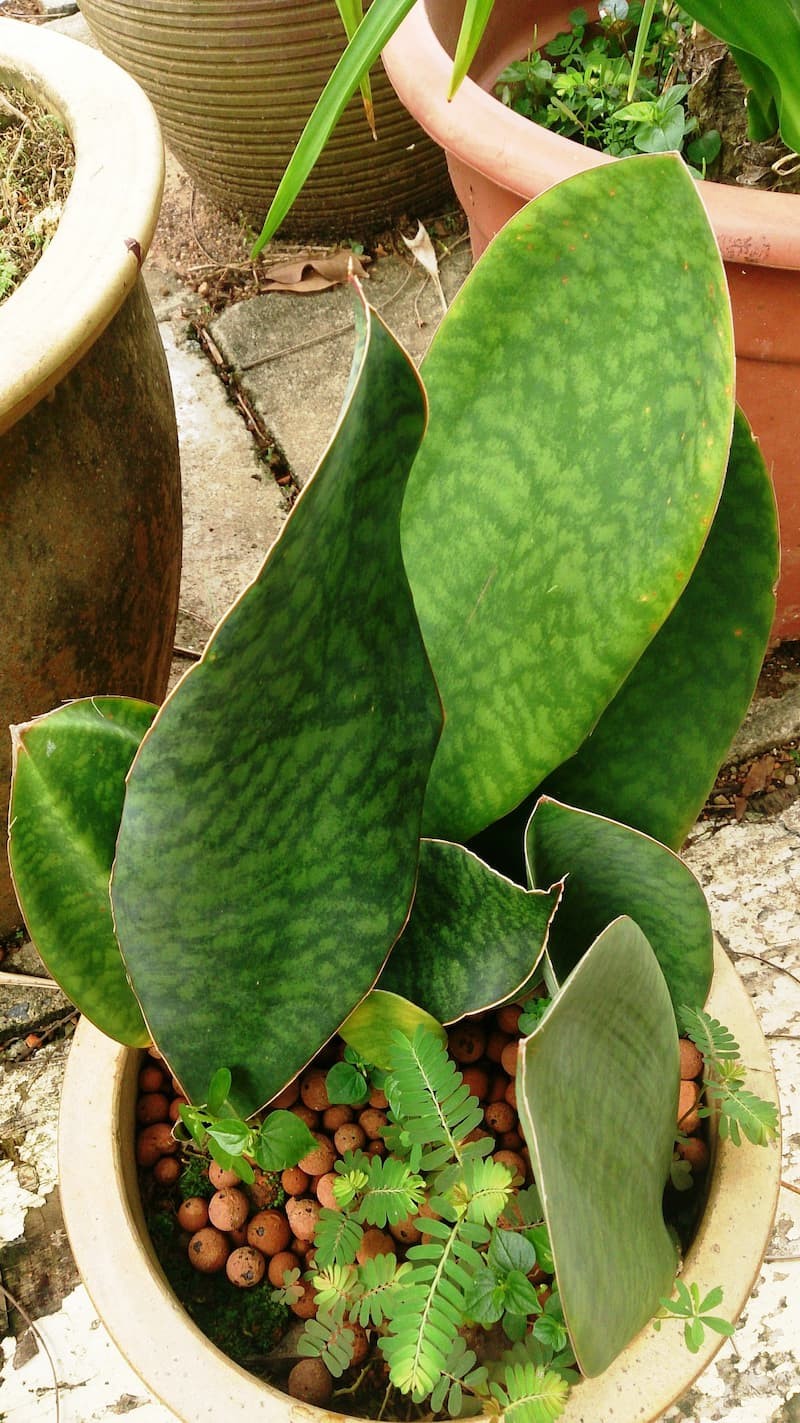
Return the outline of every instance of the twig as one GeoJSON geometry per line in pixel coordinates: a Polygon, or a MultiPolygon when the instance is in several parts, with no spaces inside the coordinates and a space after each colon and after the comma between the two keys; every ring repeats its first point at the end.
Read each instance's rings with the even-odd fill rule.
{"type": "Polygon", "coordinates": [[[173,654],[194,661],[199,661],[202,656],[202,652],[195,649],[188,648],[175,644],[173,647],[173,654]]]}
{"type": "Polygon", "coordinates": [[[775,963],[769,959],[761,955],[748,952],[742,952],[735,950],[731,950],[737,960],[741,958],[750,959],[758,962],[770,968],[787,976],[800,988],[800,977],[782,965],[775,963]]]}
{"type": "Polygon", "coordinates": [[[34,987],[38,987],[60,991],[59,984],[52,979],[39,976],[16,972],[0,971],[0,983],[11,985],[34,987]]]}
{"type": "Polygon", "coordinates": [[[60,1407],[60,1386],[54,1360],[46,1341],[36,1325],[21,1303],[0,1282],[0,1292],[19,1313],[41,1346],[49,1364],[53,1376],[54,1388],[56,1423],[60,1423],[61,1414],[60,1407]]]}
{"type": "Polygon", "coordinates": [[[358,1389],[371,1368],[371,1361],[364,1366],[359,1374],[355,1382],[351,1385],[334,1390],[333,1396],[336,1398],[354,1394],[358,1389]]]}
{"type": "Polygon", "coordinates": [[[781,1177],[780,1185],[785,1189],[795,1194],[800,1195],[800,1186],[787,1181],[781,1177]]]}

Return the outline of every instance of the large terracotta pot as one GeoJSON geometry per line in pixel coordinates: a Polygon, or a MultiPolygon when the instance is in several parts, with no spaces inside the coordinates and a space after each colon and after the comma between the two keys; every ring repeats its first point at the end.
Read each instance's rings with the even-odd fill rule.
{"type": "MultiPolygon", "coordinates": [[[[81,0],[81,9],[102,49],[138,80],[157,109],[167,143],[202,191],[235,217],[240,211],[258,231],[294,145],[346,41],[335,0],[81,0]]],[[[373,141],[359,97],[350,103],[324,156],[281,231],[282,235],[333,234],[341,238],[375,229],[405,212],[424,217],[450,190],[444,158],[398,101],[380,66],[372,77],[378,139],[373,141]]]]}
{"type": "MultiPolygon", "coordinates": [[[[86,46],[26,24],[3,19],[0,23],[0,82],[22,86],[64,119],[76,148],[75,178],[55,237],[33,271],[0,309],[0,535],[3,556],[0,583],[0,816],[7,818],[11,755],[8,726],[44,712],[65,699],[109,691],[160,701],[166,691],[177,610],[181,552],[180,478],[176,426],[169,377],[160,337],[139,271],[157,219],[163,179],[163,149],[155,115],[145,97],[128,76],[86,46]]],[[[20,924],[20,918],[4,855],[0,864],[0,936],[20,924]]]]}
{"type": "MultiPolygon", "coordinates": [[[[462,7],[461,0],[420,0],[383,53],[386,69],[402,102],[446,152],[454,186],[468,218],[476,257],[498,229],[524,203],[550,185],[577,172],[615,161],[532,123],[503,106],[489,91],[501,69],[532,47],[534,21],[539,45],[567,26],[572,0],[498,0],[471,74],[450,104],[445,98],[462,7]]],[[[732,297],[737,355],[737,396],[752,424],[774,478],[782,533],[782,569],[774,638],[800,638],[800,197],[704,182],[699,185],[721,247],[732,297]]],[[[625,231],[620,232],[620,261],[625,261],[625,231]]]]}
{"type": "MultiPolygon", "coordinates": [[[[166,1284],[145,1228],[134,1159],[135,1107],[141,1053],[115,1044],[83,1019],[71,1048],[63,1090],[59,1134],[60,1193],[69,1238],[79,1270],[97,1311],[127,1359],[149,1387],[185,1423],[249,1423],[253,1420],[331,1420],[331,1413],[297,1403],[232,1363],[196,1328],[166,1284]]],[[[745,1304],[757,1276],[772,1227],[779,1189],[780,1149],[777,1142],[766,1148],[717,1142],[705,1211],[681,1278],[697,1283],[702,1295],[718,1284],[724,1288],[724,1313],[735,1320],[745,1304]]],[[[600,1378],[584,1381],[572,1392],[563,1423],[648,1423],[685,1392],[720,1347],[721,1339],[709,1332],[699,1354],[691,1356],[683,1346],[680,1328],[664,1327],[658,1334],[648,1325],[600,1378]]],[[[728,1026],[740,1044],[752,1089],[765,1096],[778,1096],[768,1051],[748,996],[734,968],[718,948],[709,1011],[728,1026]]]]}

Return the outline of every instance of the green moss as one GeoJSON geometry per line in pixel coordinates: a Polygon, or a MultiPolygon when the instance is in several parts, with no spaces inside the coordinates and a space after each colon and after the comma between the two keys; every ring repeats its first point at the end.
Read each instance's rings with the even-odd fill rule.
{"type": "Polygon", "coordinates": [[[213,1195],[215,1189],[207,1174],[209,1157],[187,1154],[184,1158],[184,1167],[178,1182],[178,1190],[183,1200],[192,1197],[200,1197],[208,1199],[213,1195]]]}

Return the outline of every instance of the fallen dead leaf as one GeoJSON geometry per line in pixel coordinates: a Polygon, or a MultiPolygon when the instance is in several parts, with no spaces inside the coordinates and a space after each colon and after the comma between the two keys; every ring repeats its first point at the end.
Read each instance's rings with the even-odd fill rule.
{"type": "Polygon", "coordinates": [[[361,280],[367,276],[366,265],[370,259],[366,256],[360,257],[349,249],[335,252],[325,256],[315,257],[302,255],[290,261],[277,264],[259,272],[259,285],[262,292],[280,291],[301,294],[312,294],[346,282],[351,274],[361,280]]]}

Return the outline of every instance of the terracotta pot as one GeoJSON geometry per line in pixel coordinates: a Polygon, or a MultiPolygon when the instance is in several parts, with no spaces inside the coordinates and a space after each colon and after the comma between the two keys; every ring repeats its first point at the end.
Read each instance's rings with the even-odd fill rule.
{"type": "MultiPolygon", "coordinates": [[[[572,0],[498,0],[471,74],[450,104],[445,98],[462,6],[461,0],[420,0],[384,51],[385,67],[400,98],[429,134],[445,149],[455,190],[468,216],[474,253],[477,257],[497,230],[524,203],[554,183],[584,169],[615,161],[532,123],[504,106],[489,93],[501,69],[531,48],[535,20],[539,46],[567,27],[572,0]]],[[[733,306],[737,359],[737,396],[753,426],[774,479],[782,531],[782,569],[774,638],[800,638],[800,197],[704,182],[699,185],[724,256],[733,306]]],[[[620,259],[624,261],[624,233],[620,234],[620,259]]]]}
{"type": "MultiPolygon", "coordinates": [[[[204,194],[234,216],[240,213],[258,231],[298,136],[345,44],[344,32],[334,0],[82,0],[81,9],[102,49],[138,80],[157,109],[167,143],[204,194]]],[[[313,177],[281,230],[283,236],[333,233],[340,238],[372,230],[405,212],[423,217],[451,190],[443,157],[399,103],[380,66],[372,77],[378,140],[372,138],[359,97],[352,101],[313,177]]]]}
{"type": "MultiPolygon", "coordinates": [[[[176,618],[181,556],[180,478],[175,415],[163,347],[139,271],[157,219],[163,179],[163,151],[155,114],[138,86],[101,56],[75,41],[8,19],[0,23],[0,82],[22,86],[64,119],[76,148],[75,177],[56,235],[33,271],[0,309],[0,499],[4,566],[0,588],[0,814],[7,819],[11,745],[6,729],[67,699],[105,691],[160,701],[166,690],[176,618]]],[[[4,859],[0,871],[0,935],[10,932],[21,919],[4,859]]]]}
{"type": "MultiPolygon", "coordinates": [[[[206,1339],[184,1312],[166,1284],[145,1228],[134,1158],[134,1117],[141,1053],[114,1044],[84,1019],[79,1025],[69,1058],[63,1091],[59,1134],[60,1192],[68,1234],[78,1267],[97,1311],[127,1359],[149,1387],[184,1423],[243,1423],[251,1419],[330,1418],[330,1413],[299,1405],[230,1361],[206,1339]]],[[[685,1263],[683,1280],[697,1283],[702,1295],[717,1284],[723,1286],[726,1317],[738,1318],[757,1276],[775,1216],[780,1176],[780,1148],[733,1147],[729,1141],[719,1141],[714,1156],[705,1213],[685,1263]]],[[[584,1381],[573,1392],[563,1418],[568,1423],[648,1423],[685,1392],[723,1342],[709,1331],[699,1355],[691,1356],[683,1346],[680,1329],[663,1328],[657,1333],[648,1325],[600,1378],[584,1381]]],[[[765,1096],[778,1096],[768,1051],[748,995],[733,967],[719,948],[708,1010],[727,1025],[740,1043],[752,1089],[765,1096]]]]}

